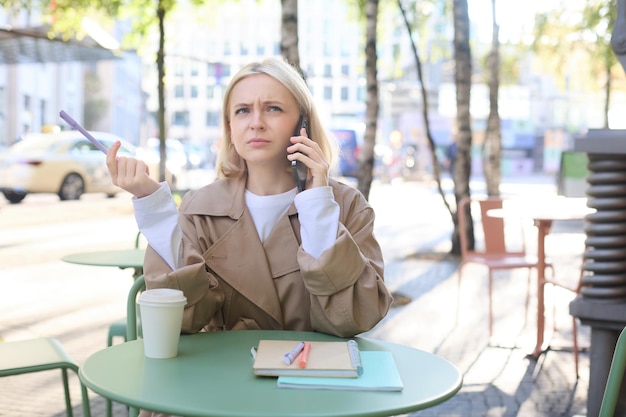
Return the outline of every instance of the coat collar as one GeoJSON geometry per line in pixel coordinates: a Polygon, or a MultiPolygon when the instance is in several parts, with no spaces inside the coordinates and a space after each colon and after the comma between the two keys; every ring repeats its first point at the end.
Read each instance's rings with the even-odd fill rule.
{"type": "MultiPolygon", "coordinates": [[[[242,178],[238,179],[219,179],[212,183],[197,190],[189,191],[179,209],[181,214],[190,215],[228,216],[233,219],[240,219],[246,209],[245,196],[245,179],[242,178]]],[[[298,212],[293,203],[286,214],[292,216],[298,212]]]]}

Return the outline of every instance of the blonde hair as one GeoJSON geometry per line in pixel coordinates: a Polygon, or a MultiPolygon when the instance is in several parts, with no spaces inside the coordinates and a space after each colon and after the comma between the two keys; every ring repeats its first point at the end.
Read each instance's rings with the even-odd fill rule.
{"type": "Polygon", "coordinates": [[[247,168],[245,161],[240,156],[233,145],[229,125],[229,119],[230,95],[234,86],[243,79],[252,75],[265,74],[273,78],[285,86],[294,97],[300,108],[300,113],[308,118],[308,127],[310,138],[319,145],[325,157],[332,167],[336,152],[336,144],[331,141],[331,137],[324,128],[316,108],[311,94],[304,80],[295,68],[280,58],[269,58],[259,62],[249,63],[236,73],[225,90],[222,109],[222,136],[216,166],[217,176],[221,178],[235,178],[245,175],[247,168]]]}

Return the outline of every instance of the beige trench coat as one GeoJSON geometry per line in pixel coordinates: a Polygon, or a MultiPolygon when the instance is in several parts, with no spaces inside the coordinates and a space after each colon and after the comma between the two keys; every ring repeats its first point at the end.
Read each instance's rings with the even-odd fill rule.
{"type": "Polygon", "coordinates": [[[179,210],[183,239],[184,267],[174,271],[148,246],[144,267],[147,288],[169,287],[182,290],[187,298],[182,329],[184,333],[238,329],[273,329],[315,331],[347,337],[369,330],[385,316],[391,304],[391,297],[384,284],[382,252],[373,234],[374,212],[360,193],[351,187],[331,179],[334,197],[340,207],[339,226],[336,243],[315,259],[302,250],[298,214],[294,203],[264,243],[260,241],[252,218],[245,204],[245,180],[219,180],[209,185],[185,194],[179,210]]]}

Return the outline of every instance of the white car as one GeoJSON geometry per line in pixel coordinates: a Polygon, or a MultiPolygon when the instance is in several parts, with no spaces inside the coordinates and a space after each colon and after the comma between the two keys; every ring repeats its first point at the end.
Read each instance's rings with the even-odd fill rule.
{"type": "MultiPolygon", "coordinates": [[[[64,131],[57,133],[49,133],[27,134],[18,142],[0,154],[0,190],[11,204],[20,203],[28,193],[53,193],[58,195],[61,200],[78,200],[83,193],[104,193],[111,198],[122,190],[112,184],[106,165],[106,155],[77,131],[64,131]]],[[[117,139],[123,143],[119,153],[137,157],[135,146],[112,134],[100,132],[89,132],[108,149],[117,139]]]]}

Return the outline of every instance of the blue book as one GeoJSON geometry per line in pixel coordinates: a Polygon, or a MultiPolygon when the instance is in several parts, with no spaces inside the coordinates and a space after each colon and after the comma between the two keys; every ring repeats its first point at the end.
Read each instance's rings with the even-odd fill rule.
{"type": "Polygon", "coordinates": [[[311,377],[279,376],[277,382],[277,387],[284,388],[315,389],[346,390],[385,391],[401,391],[404,387],[396,366],[392,353],[387,351],[360,351],[363,370],[363,374],[356,378],[311,377]]]}

